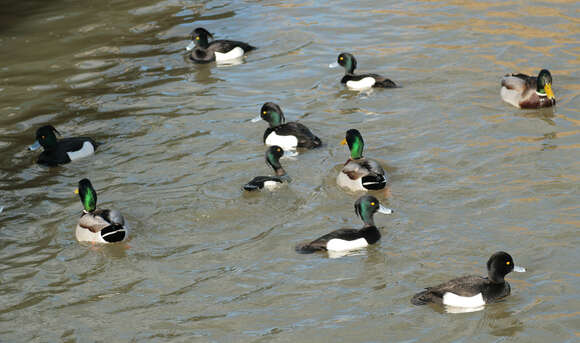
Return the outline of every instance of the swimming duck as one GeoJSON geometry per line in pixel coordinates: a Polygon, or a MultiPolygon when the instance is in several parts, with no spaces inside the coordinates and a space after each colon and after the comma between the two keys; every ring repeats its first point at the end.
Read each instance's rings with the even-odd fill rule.
{"type": "Polygon", "coordinates": [[[381,235],[378,229],[375,225],[373,216],[377,212],[385,214],[392,214],[392,210],[381,205],[375,197],[370,195],[366,195],[359,198],[354,205],[356,215],[362,219],[364,226],[360,229],[341,229],[333,231],[309,243],[303,243],[296,246],[296,251],[300,253],[313,253],[317,251],[342,252],[359,249],[375,243],[380,239],[381,235]]]}
{"type": "Polygon", "coordinates": [[[260,190],[264,188],[271,191],[277,189],[285,183],[289,182],[290,178],[282,167],[279,161],[284,152],[284,150],[280,147],[275,145],[268,148],[265,155],[266,163],[272,167],[275,172],[276,176],[258,176],[254,178],[249,182],[243,186],[243,190],[250,191],[260,190]]]}
{"type": "Polygon", "coordinates": [[[79,181],[78,187],[75,191],[79,196],[84,208],[76,228],[75,233],[76,239],[80,242],[107,243],[114,243],[121,242],[127,239],[129,234],[128,227],[125,226],[125,220],[118,210],[96,209],[97,199],[97,194],[89,180],[85,178],[79,181]]]}
{"type": "Polygon", "coordinates": [[[345,76],[341,79],[341,83],[344,83],[349,89],[356,90],[363,90],[373,88],[396,88],[397,86],[394,82],[389,79],[376,74],[371,73],[356,75],[353,73],[357,66],[357,62],[354,56],[349,53],[340,53],[336,62],[329,65],[330,68],[338,67],[339,65],[345,68],[345,76]]]}
{"type": "Polygon", "coordinates": [[[429,287],[424,291],[416,294],[411,298],[411,303],[415,305],[424,305],[428,303],[442,304],[454,307],[467,308],[479,308],[486,304],[497,301],[509,295],[511,290],[509,283],[503,278],[509,273],[513,271],[520,272],[525,272],[525,268],[520,267],[515,265],[511,256],[505,252],[501,251],[493,254],[487,262],[488,277],[485,277],[473,275],[457,278],[433,287],[429,287]]]}
{"type": "Polygon", "coordinates": [[[555,106],[556,102],[555,96],[552,89],[552,78],[550,72],[543,68],[539,73],[537,77],[529,76],[521,73],[515,74],[508,74],[503,77],[501,83],[502,88],[500,92],[502,100],[516,107],[524,109],[532,109],[555,106]]]}
{"type": "Polygon", "coordinates": [[[346,138],[341,141],[341,145],[348,144],[350,152],[350,156],[337,177],[337,184],[341,187],[345,188],[351,191],[358,191],[379,190],[385,188],[387,181],[387,177],[385,172],[381,166],[377,161],[363,157],[364,142],[362,136],[358,130],[351,129],[346,132],[346,138]]]}
{"type": "Polygon", "coordinates": [[[228,40],[215,40],[211,42],[208,42],[208,36],[213,39],[213,35],[205,29],[200,27],[192,31],[192,41],[186,48],[187,51],[191,51],[190,58],[193,61],[197,63],[208,63],[214,61],[228,61],[241,58],[244,54],[252,50],[256,49],[255,47],[243,42],[228,40]]]}
{"type": "Polygon", "coordinates": [[[34,144],[28,147],[32,152],[42,146],[44,150],[38,158],[37,163],[43,165],[52,166],[69,163],[72,160],[76,160],[93,154],[99,144],[89,137],[74,137],[57,140],[55,133],[60,134],[52,125],[46,125],[37,129],[36,134],[36,140],[34,144]]]}
{"type": "Polygon", "coordinates": [[[263,140],[267,146],[277,145],[281,147],[286,151],[295,150],[298,148],[311,149],[321,146],[321,140],[310,131],[307,127],[300,123],[296,122],[291,122],[285,123],[285,117],[280,107],[276,104],[271,102],[266,102],[261,109],[260,116],[253,119],[252,121],[255,122],[262,119],[268,122],[269,126],[264,133],[263,140]]]}

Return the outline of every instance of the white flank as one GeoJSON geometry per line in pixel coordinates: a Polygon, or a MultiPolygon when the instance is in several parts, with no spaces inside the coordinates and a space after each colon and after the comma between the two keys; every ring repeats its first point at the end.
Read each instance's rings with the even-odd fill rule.
{"type": "Polygon", "coordinates": [[[297,145],[298,143],[298,139],[294,136],[280,136],[275,133],[276,132],[271,132],[267,137],[265,143],[268,146],[279,145],[284,151],[289,150],[296,150],[297,145]]]}
{"type": "Polygon", "coordinates": [[[282,185],[282,183],[274,181],[265,181],[264,184],[264,188],[270,191],[272,191],[278,188],[282,185]]]}
{"type": "Polygon", "coordinates": [[[230,60],[242,57],[244,54],[244,50],[240,47],[235,47],[235,48],[226,53],[223,53],[215,52],[216,61],[221,61],[230,60]]]}
{"type": "Polygon", "coordinates": [[[483,306],[485,303],[481,293],[471,297],[460,296],[450,292],[446,292],[443,296],[443,304],[449,306],[465,308],[474,308],[483,306]]]}
{"type": "Polygon", "coordinates": [[[505,88],[507,87],[502,87],[500,93],[502,100],[520,109],[519,100],[521,98],[521,94],[516,90],[512,90],[505,88]]]}
{"type": "Polygon", "coordinates": [[[363,90],[371,88],[376,82],[375,78],[370,77],[366,77],[358,81],[348,81],[347,80],[346,85],[349,89],[356,90],[363,90]]]}
{"type": "Polygon", "coordinates": [[[326,247],[328,251],[345,251],[359,249],[368,246],[368,242],[364,238],[360,238],[355,240],[349,241],[335,238],[328,241],[326,247]]]}
{"type": "Polygon", "coordinates": [[[95,233],[85,228],[83,228],[79,225],[76,226],[75,235],[76,239],[80,242],[84,242],[105,243],[109,243],[103,239],[100,234],[100,232],[95,233]]]}
{"type": "Polygon", "coordinates": [[[346,174],[341,171],[338,175],[336,181],[338,185],[339,186],[343,188],[347,189],[351,191],[367,191],[362,185],[362,178],[359,178],[355,180],[350,179],[346,174]]]}
{"type": "Polygon", "coordinates": [[[83,144],[82,148],[80,150],[71,152],[67,152],[68,155],[71,160],[74,160],[86,157],[93,154],[95,150],[93,146],[89,141],[85,141],[83,144]]]}

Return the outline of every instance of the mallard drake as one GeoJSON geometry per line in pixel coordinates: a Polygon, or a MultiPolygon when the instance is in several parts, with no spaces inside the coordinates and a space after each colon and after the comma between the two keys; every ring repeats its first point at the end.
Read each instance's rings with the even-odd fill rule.
{"type": "Polygon", "coordinates": [[[116,210],[100,209],[96,209],[97,199],[97,194],[89,180],[85,178],[79,181],[78,187],[75,191],[79,196],[84,208],[76,228],[75,233],[76,239],[80,242],[107,243],[115,243],[125,241],[128,237],[129,232],[124,219],[120,212],[116,210]]]}
{"type": "Polygon", "coordinates": [[[51,166],[55,166],[68,163],[73,160],[76,160],[93,154],[99,145],[99,144],[89,137],[74,137],[57,140],[55,133],[60,134],[52,125],[46,125],[37,129],[36,134],[36,140],[34,144],[28,147],[32,152],[42,146],[44,150],[38,158],[37,163],[42,165],[51,166]]]}
{"type": "Polygon", "coordinates": [[[358,191],[379,190],[385,188],[387,181],[387,175],[379,163],[375,160],[363,157],[364,142],[362,136],[358,130],[351,129],[346,132],[346,138],[340,143],[343,145],[348,143],[350,152],[350,156],[337,177],[337,184],[341,187],[345,188],[351,191],[358,191]]]}
{"type": "Polygon", "coordinates": [[[255,47],[243,42],[230,40],[215,40],[211,42],[208,42],[208,36],[213,39],[213,35],[203,28],[199,27],[191,32],[192,42],[185,49],[192,52],[189,54],[191,60],[197,63],[208,63],[214,61],[220,62],[225,61],[229,61],[241,58],[246,53],[257,48],[255,47]]]}
{"type": "Polygon", "coordinates": [[[505,252],[501,251],[493,254],[487,262],[488,277],[484,277],[474,275],[466,276],[454,279],[433,287],[429,287],[424,291],[416,294],[411,298],[411,303],[415,305],[424,305],[430,303],[441,304],[454,307],[467,308],[481,308],[483,305],[497,301],[509,295],[511,291],[510,284],[503,278],[509,273],[513,271],[520,272],[525,272],[525,268],[520,267],[515,265],[511,256],[505,252]]]}
{"type": "Polygon", "coordinates": [[[263,141],[267,146],[278,145],[286,151],[296,150],[297,148],[310,149],[320,147],[322,143],[320,139],[316,136],[303,124],[296,122],[291,122],[285,123],[285,117],[280,107],[276,104],[271,102],[267,102],[262,107],[260,111],[260,115],[252,120],[254,122],[259,121],[261,118],[269,123],[269,128],[266,129],[263,136],[263,141]]]}
{"type": "Polygon", "coordinates": [[[243,186],[243,190],[250,191],[260,190],[264,188],[270,191],[274,190],[286,183],[290,181],[290,177],[286,173],[279,161],[285,151],[282,148],[276,145],[268,147],[265,156],[266,162],[275,172],[275,176],[259,176],[255,177],[249,182],[243,186]]]}
{"type": "Polygon", "coordinates": [[[501,83],[501,89],[500,93],[502,100],[516,107],[524,109],[532,109],[555,106],[556,102],[555,96],[552,89],[552,78],[550,72],[546,69],[542,69],[539,73],[537,77],[529,76],[521,73],[515,74],[508,74],[503,77],[501,83]]]}
{"type": "Polygon", "coordinates": [[[334,68],[340,66],[344,67],[345,71],[345,76],[341,79],[341,83],[345,84],[349,89],[356,90],[363,90],[373,88],[396,88],[397,86],[394,82],[389,79],[373,73],[361,74],[357,75],[353,73],[357,66],[357,62],[354,56],[349,53],[340,53],[336,62],[329,65],[330,68],[334,68]]]}
{"type": "Polygon", "coordinates": [[[296,251],[300,253],[312,253],[318,251],[341,252],[359,249],[375,243],[380,239],[381,235],[378,229],[375,225],[373,216],[377,212],[385,214],[392,214],[392,210],[381,205],[374,196],[366,195],[358,198],[354,205],[356,215],[362,219],[364,226],[360,229],[341,229],[333,231],[309,243],[303,243],[296,246],[296,251]]]}

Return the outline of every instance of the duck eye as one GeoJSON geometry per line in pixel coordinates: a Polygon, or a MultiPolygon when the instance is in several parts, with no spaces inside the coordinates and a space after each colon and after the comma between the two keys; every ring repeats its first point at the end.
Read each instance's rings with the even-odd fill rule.
{"type": "Polygon", "coordinates": [[[280,149],[278,147],[277,152],[280,152],[280,149]]]}
{"type": "Polygon", "coordinates": [[[371,202],[370,204],[371,206],[375,206],[375,202],[371,202]]]}
{"type": "Polygon", "coordinates": [[[267,113],[267,111],[263,111],[263,114],[266,115],[267,113]]]}
{"type": "Polygon", "coordinates": [[[344,60],[344,57],[341,57],[338,59],[343,60],[344,60]]]}
{"type": "Polygon", "coordinates": [[[508,261],[507,260],[506,265],[510,265],[510,261],[508,261]]]}
{"type": "Polygon", "coordinates": [[[45,136],[41,136],[42,139],[45,139],[45,136]]]}
{"type": "Polygon", "coordinates": [[[200,37],[198,36],[195,37],[196,40],[200,40],[200,37]]]}

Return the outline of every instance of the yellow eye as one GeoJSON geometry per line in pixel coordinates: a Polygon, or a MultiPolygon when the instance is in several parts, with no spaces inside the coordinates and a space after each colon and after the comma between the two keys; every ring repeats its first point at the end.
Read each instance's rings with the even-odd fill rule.
{"type": "Polygon", "coordinates": [[[43,139],[45,139],[45,136],[40,137],[43,139]]]}
{"type": "Polygon", "coordinates": [[[200,37],[198,36],[194,38],[197,40],[200,40],[200,37]]]}
{"type": "Polygon", "coordinates": [[[280,152],[280,149],[277,149],[277,152],[280,152]]]}
{"type": "Polygon", "coordinates": [[[506,265],[510,265],[510,261],[508,261],[507,260],[506,265]]]}
{"type": "Polygon", "coordinates": [[[375,206],[375,202],[371,202],[371,204],[370,202],[371,206],[375,206]]]}
{"type": "Polygon", "coordinates": [[[267,113],[267,111],[263,111],[263,114],[266,115],[267,113]]]}
{"type": "Polygon", "coordinates": [[[345,58],[341,57],[338,59],[342,60],[345,58]]]}

